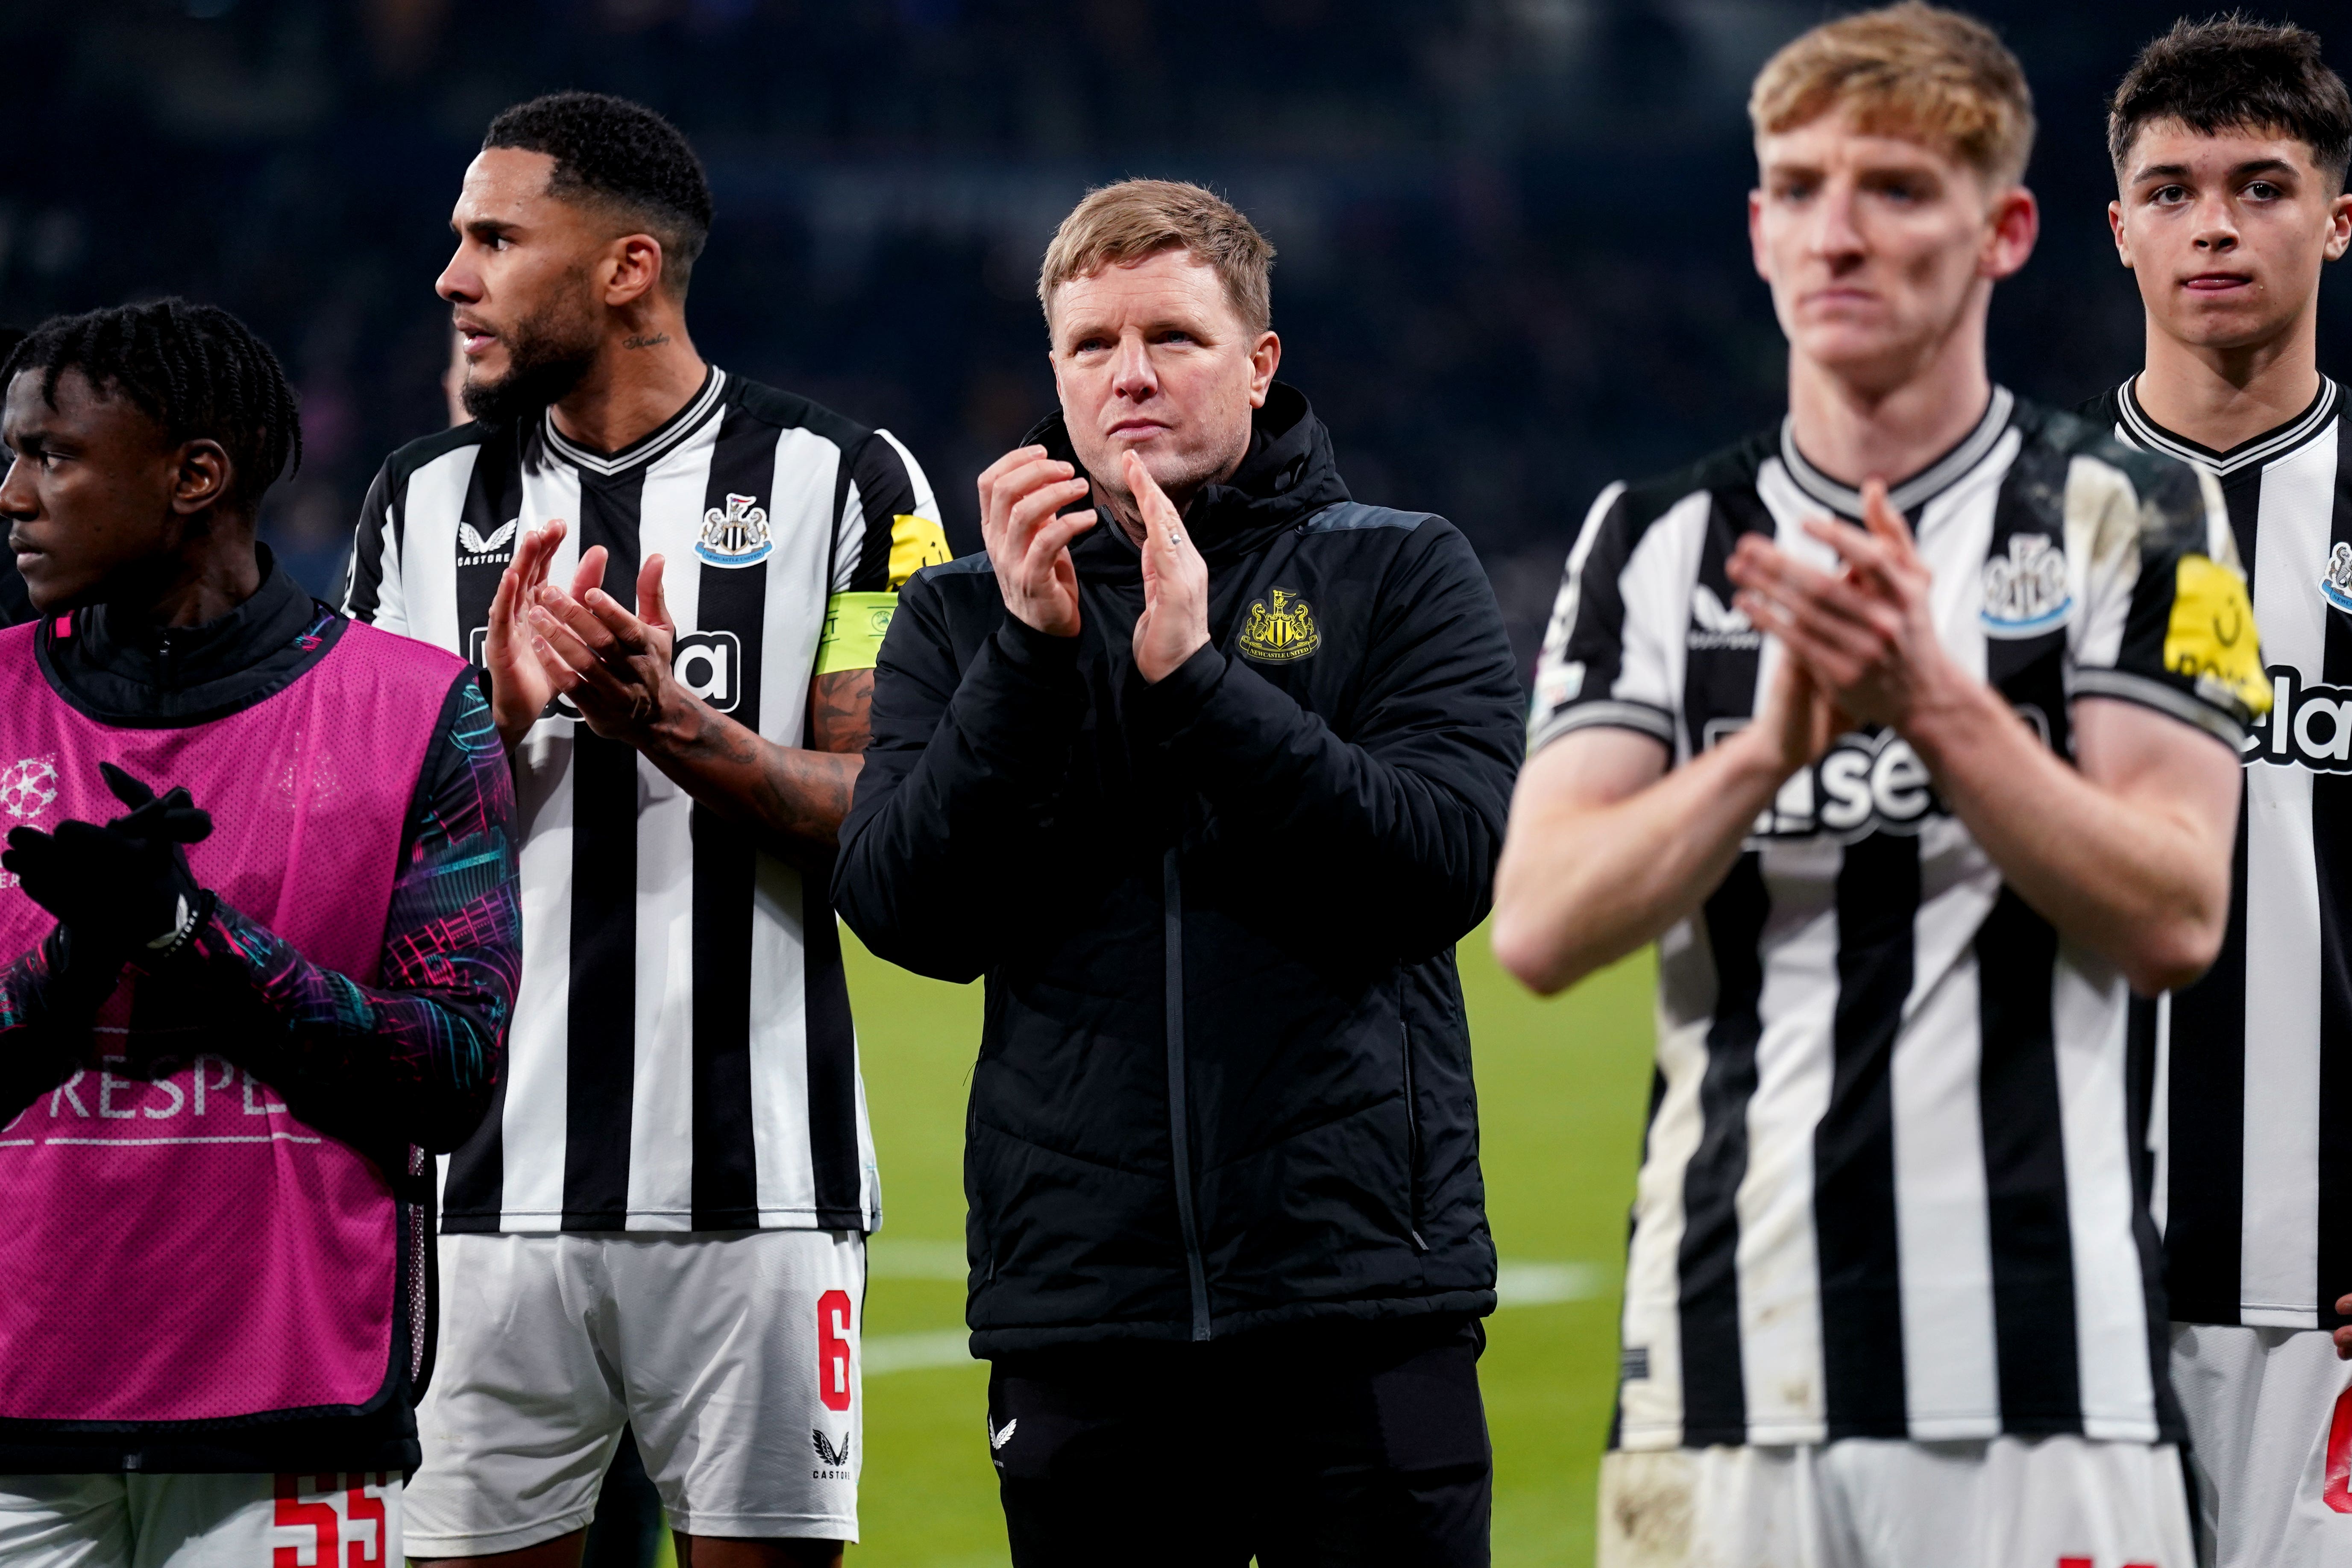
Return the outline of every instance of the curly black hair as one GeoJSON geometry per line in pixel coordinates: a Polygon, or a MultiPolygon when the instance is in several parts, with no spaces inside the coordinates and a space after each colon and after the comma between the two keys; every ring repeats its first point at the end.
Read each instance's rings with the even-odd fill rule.
{"type": "Polygon", "coordinates": [[[562,199],[611,206],[662,243],[664,285],[673,298],[684,299],[694,262],[703,249],[714,214],[703,165],[684,135],[659,113],[630,100],[611,95],[575,90],[551,94],[509,108],[496,117],[485,136],[483,150],[509,148],[547,154],[555,160],[549,192],[562,199]]]}
{"type": "Polygon", "coordinates": [[[2226,130],[2272,131],[2307,143],[2316,167],[2329,175],[2340,192],[2352,154],[2352,100],[2342,79],[2323,61],[2318,36],[2293,24],[2262,24],[2235,13],[2196,23],[2184,19],[2146,46],[2114,93],[2109,105],[2109,149],[2120,180],[2137,132],[2151,121],[2174,119],[2202,136],[2226,130]]]}
{"type": "Polygon", "coordinates": [[[218,442],[230,458],[231,478],[225,501],[240,510],[255,507],[268,486],[300,464],[301,436],[296,399],[272,351],[236,317],[217,307],[168,298],[50,318],[16,342],[0,363],[0,388],[22,373],[43,371],[42,396],[54,409],[58,381],[68,369],[78,369],[101,395],[124,396],[162,427],[173,444],[205,437],[218,442]]]}

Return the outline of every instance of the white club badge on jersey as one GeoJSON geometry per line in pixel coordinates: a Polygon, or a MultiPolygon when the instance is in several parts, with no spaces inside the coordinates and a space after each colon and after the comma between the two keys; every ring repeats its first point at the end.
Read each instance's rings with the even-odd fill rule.
{"type": "Polygon", "coordinates": [[[2007,554],[1990,556],[1983,566],[1983,605],[1979,622],[1986,637],[2001,639],[2024,639],[2052,633],[2065,625],[2074,608],[2065,555],[2046,535],[2021,533],[2011,536],[2007,554]]]}
{"type": "Polygon", "coordinates": [[[2326,570],[2318,584],[2323,598],[2336,610],[2352,616],[2352,543],[2339,542],[2334,544],[2326,570]]]}
{"type": "Polygon", "coordinates": [[[713,507],[705,512],[703,528],[694,552],[706,563],[724,568],[748,567],[765,560],[772,551],[767,510],[754,504],[756,496],[728,494],[724,510],[713,507]]]}

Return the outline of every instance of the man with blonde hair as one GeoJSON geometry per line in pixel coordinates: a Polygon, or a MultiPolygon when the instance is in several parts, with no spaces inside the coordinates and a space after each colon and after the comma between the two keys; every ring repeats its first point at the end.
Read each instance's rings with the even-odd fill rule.
{"type": "Polygon", "coordinates": [[[1519,685],[1491,590],[1467,542],[1444,520],[1350,501],[1324,427],[1276,373],[1265,242],[1242,213],[1199,186],[1139,180],[1092,192],[1062,224],[1039,279],[1061,410],[979,478],[985,552],[911,579],[876,665],[872,742],[842,837],[835,905],[876,952],[927,974],[989,985],[966,1139],[972,1350],[993,1363],[987,1430],[1016,1565],[1486,1564],[1491,1468],[1475,1366],[1496,1280],[1477,1158],[1469,1043],[1452,948],[1485,914],[1518,748],[1519,685]]]}
{"type": "Polygon", "coordinates": [[[2016,398],[1988,378],[1983,339],[1992,286],[2025,264],[2037,231],[2034,198],[2021,185],[2033,121],[2021,68],[1989,29],[1965,16],[1909,3],[1815,27],[1767,63],[1751,99],[1761,177],[1748,202],[1753,254],[1790,344],[1790,414],[1781,426],[1670,477],[1604,491],[1579,532],[1538,673],[1530,745],[1498,881],[1495,946],[1529,985],[1549,993],[1654,940],[1660,948],[1658,1072],[1630,1242],[1617,1421],[1602,1479],[1601,1563],[1952,1568],[2189,1568],[2192,1555],[2147,1179],[2145,1068],[2126,1049],[2128,994],[2187,983],[2213,960],[2228,913],[2240,737],[2270,696],[2220,495],[2191,468],[2016,398]]]}

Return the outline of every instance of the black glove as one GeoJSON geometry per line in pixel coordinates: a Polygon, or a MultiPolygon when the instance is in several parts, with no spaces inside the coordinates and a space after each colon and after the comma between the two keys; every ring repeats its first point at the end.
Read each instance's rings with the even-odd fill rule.
{"type": "Polygon", "coordinates": [[[40,945],[49,979],[47,994],[50,1014],[60,1018],[78,1018],[84,1022],[114,992],[122,973],[123,960],[119,952],[96,950],[90,942],[76,943],[68,928],[62,921],[53,926],[40,945]]]}
{"type": "Polygon", "coordinates": [[[213,912],[215,896],[197,885],[187,865],[183,847],[207,837],[213,826],[209,814],[194,806],[185,788],[174,787],[162,796],[113,764],[100,764],[109,789],[131,811],[102,826],[77,820],[62,821],[53,835],[21,826],[10,830],[0,864],[17,876],[26,894],[60,921],[78,964],[100,952],[151,969],[178,952],[213,912]]]}

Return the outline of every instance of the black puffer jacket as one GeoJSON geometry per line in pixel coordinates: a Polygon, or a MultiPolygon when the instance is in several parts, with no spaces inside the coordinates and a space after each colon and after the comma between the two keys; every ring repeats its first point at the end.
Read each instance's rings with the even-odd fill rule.
{"type": "MultiPolygon", "coordinates": [[[[1047,637],[1007,616],[985,555],[927,570],[907,584],[879,658],[869,748],[837,862],[835,906],[876,952],[918,972],[960,982],[987,975],[986,1023],[970,1101],[966,1156],[972,1345],[982,1357],[1106,1339],[1207,1340],[1300,1318],[1485,1313],[1494,1306],[1495,1257],[1485,1217],[1468,1033],[1452,948],[1485,914],[1521,747],[1522,694],[1492,592],[1467,542],[1444,520],[1351,503],[1305,398],[1277,384],[1242,469],[1193,502],[1187,525],[1210,566],[1212,644],[1155,688],[1140,680],[1130,650],[1142,597],[1139,553],[1108,516],[1074,546],[1085,624],[1078,638],[1047,637]]],[[[1029,437],[1071,458],[1058,418],[1029,437]]]]}

